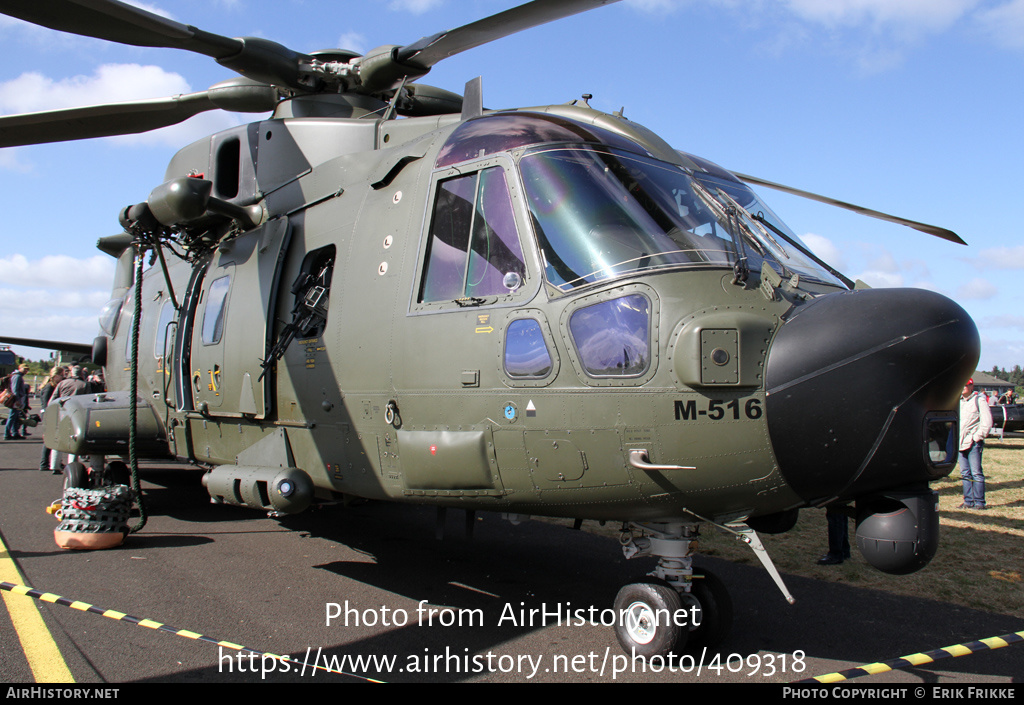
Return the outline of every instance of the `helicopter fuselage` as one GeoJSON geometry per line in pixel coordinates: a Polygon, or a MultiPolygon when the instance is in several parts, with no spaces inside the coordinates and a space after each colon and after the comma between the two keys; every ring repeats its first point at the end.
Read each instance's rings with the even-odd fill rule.
{"type": "MultiPolygon", "coordinates": [[[[144,277],[139,348],[140,396],[152,401],[172,454],[208,466],[254,465],[244,454],[275,458],[271,468],[290,464],[308,474],[317,492],[529,514],[640,521],[692,515],[725,522],[927,481],[948,473],[951,464],[928,457],[928,415],[952,408],[970,359],[960,348],[929,374],[928,409],[912,405],[911,467],[889,468],[857,487],[893,419],[881,418],[856,439],[840,439],[842,430],[814,431],[815,408],[776,412],[796,427],[782,445],[822,449],[844,445],[843,469],[800,470],[787,480],[770,422],[772,386],[766,378],[775,337],[794,314],[837,296],[867,298],[880,292],[848,291],[821,271],[794,273],[751,246],[720,240],[703,252],[691,243],[672,252],[638,252],[622,266],[606,260],[650,246],[628,242],[616,208],[594,219],[592,202],[560,221],[542,209],[569,210],[583,187],[543,170],[593,158],[606,173],[624,165],[621,193],[607,193],[608,201],[634,198],[651,214],[652,185],[637,165],[661,156],[669,169],[724,174],[711,164],[674,151],[642,127],[583,107],[556,106],[459,121],[450,116],[393,121],[310,118],[267,120],[223,133],[181,151],[168,169],[168,180],[186,175],[211,180],[214,195],[239,205],[262,204],[263,222],[247,231],[214,217],[181,226],[196,235],[185,252],[166,249],[169,279],[154,266],[144,277]],[[554,228],[571,229],[583,221],[590,232],[572,233],[602,265],[592,271],[551,245],[554,228]],[[438,227],[473,230],[473,213],[487,231],[482,247],[438,227]],[[296,322],[271,364],[265,363],[291,313],[296,322]],[[737,275],[739,258],[761,260],[761,270],[737,275]],[[572,139],[514,134],[551,127],[572,139]]],[[[109,345],[108,378],[112,388],[126,388],[130,369],[132,295],[122,286],[124,305],[109,345]]],[[[822,384],[817,372],[780,383],[778,396],[850,393],[822,384]]],[[[819,361],[822,370],[862,357],[857,342],[819,361]]],[[[672,187],[683,221],[708,206],[672,187]]],[[[899,409],[921,384],[916,382],[903,393],[882,392],[884,409],[899,409]]],[[[949,308],[954,340],[973,327],[966,315],[949,308]]],[[[821,347],[812,331],[797,346],[821,347]]],[[[841,415],[871,414],[862,404],[841,415]]],[[[856,375],[839,383],[857,387],[856,375]]]]}

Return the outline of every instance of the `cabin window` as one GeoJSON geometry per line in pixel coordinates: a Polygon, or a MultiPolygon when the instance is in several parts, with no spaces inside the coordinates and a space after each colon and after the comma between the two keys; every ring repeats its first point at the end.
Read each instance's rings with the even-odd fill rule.
{"type": "Polygon", "coordinates": [[[651,304],[644,295],[633,294],[578,309],[570,316],[569,325],[571,336],[585,371],[590,377],[634,377],[643,375],[648,368],[651,360],[650,343],[651,304]]]}
{"type": "Polygon", "coordinates": [[[226,312],[226,302],[230,284],[230,275],[226,275],[213,281],[208,292],[202,327],[202,341],[205,346],[219,343],[223,335],[226,312]]]}
{"type": "Polygon", "coordinates": [[[523,283],[525,267],[504,172],[499,166],[444,180],[438,184],[429,233],[425,269],[418,298],[418,302],[438,302],[503,295],[516,291],[523,283]]]}
{"type": "Polygon", "coordinates": [[[169,325],[174,318],[175,310],[172,302],[169,300],[163,304],[157,325],[154,349],[154,356],[158,359],[162,360],[165,356],[166,338],[169,325]]]}
{"type": "Polygon", "coordinates": [[[532,319],[519,319],[510,323],[506,331],[504,359],[505,371],[510,377],[539,379],[547,376],[552,371],[552,359],[545,342],[543,333],[539,321],[532,319]]]}

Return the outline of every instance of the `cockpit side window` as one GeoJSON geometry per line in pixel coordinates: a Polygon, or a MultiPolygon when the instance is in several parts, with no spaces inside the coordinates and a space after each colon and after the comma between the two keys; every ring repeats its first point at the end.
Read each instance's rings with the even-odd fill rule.
{"type": "Polygon", "coordinates": [[[505,295],[520,288],[525,275],[524,257],[519,239],[504,171],[501,167],[493,167],[443,180],[438,183],[428,238],[426,264],[417,301],[425,303],[505,295]]]}

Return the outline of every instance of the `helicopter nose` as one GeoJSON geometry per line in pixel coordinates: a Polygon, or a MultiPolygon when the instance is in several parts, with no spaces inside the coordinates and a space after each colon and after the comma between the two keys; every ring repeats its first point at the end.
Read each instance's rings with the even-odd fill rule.
{"type": "Polygon", "coordinates": [[[867,289],[826,295],[794,309],[777,334],[766,361],[766,419],[780,471],[792,488],[810,504],[838,497],[845,500],[867,492],[928,481],[947,475],[953,465],[946,453],[947,436],[957,430],[955,410],[962,387],[974,372],[980,350],[980,339],[974,322],[959,305],[938,293],[916,289],[867,289]]]}

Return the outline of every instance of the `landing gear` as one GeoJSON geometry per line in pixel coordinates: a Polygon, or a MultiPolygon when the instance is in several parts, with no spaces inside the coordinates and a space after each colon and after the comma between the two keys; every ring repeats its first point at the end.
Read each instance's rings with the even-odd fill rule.
{"type": "Polygon", "coordinates": [[[128,465],[121,461],[114,461],[104,465],[104,457],[99,455],[81,457],[89,463],[88,468],[78,457],[65,467],[63,473],[64,477],[63,484],[64,489],[71,487],[82,489],[116,485],[131,485],[131,474],[128,465]]]}
{"type": "Polygon", "coordinates": [[[131,485],[131,472],[127,464],[122,461],[112,461],[106,465],[104,473],[104,485],[131,485]]]}
{"type": "Polygon", "coordinates": [[[63,473],[63,489],[66,490],[70,488],[88,489],[90,485],[88,474],[84,465],[77,460],[66,464],[63,473]]]}
{"type": "Polygon", "coordinates": [[[627,653],[645,658],[664,656],[673,651],[679,652],[686,648],[712,648],[721,644],[730,632],[733,619],[733,605],[723,582],[712,573],[692,568],[692,552],[698,533],[696,523],[669,522],[665,523],[637,525],[650,536],[636,538],[631,531],[624,532],[620,539],[626,557],[655,556],[660,560],[648,579],[627,584],[619,592],[614,604],[617,617],[616,634],[620,644],[627,653]]]}
{"type": "Polygon", "coordinates": [[[705,570],[695,569],[690,596],[697,601],[700,610],[696,625],[691,627],[688,644],[692,648],[715,648],[723,643],[731,630],[733,619],[733,606],[731,598],[724,583],[714,574],[705,570]]]}

